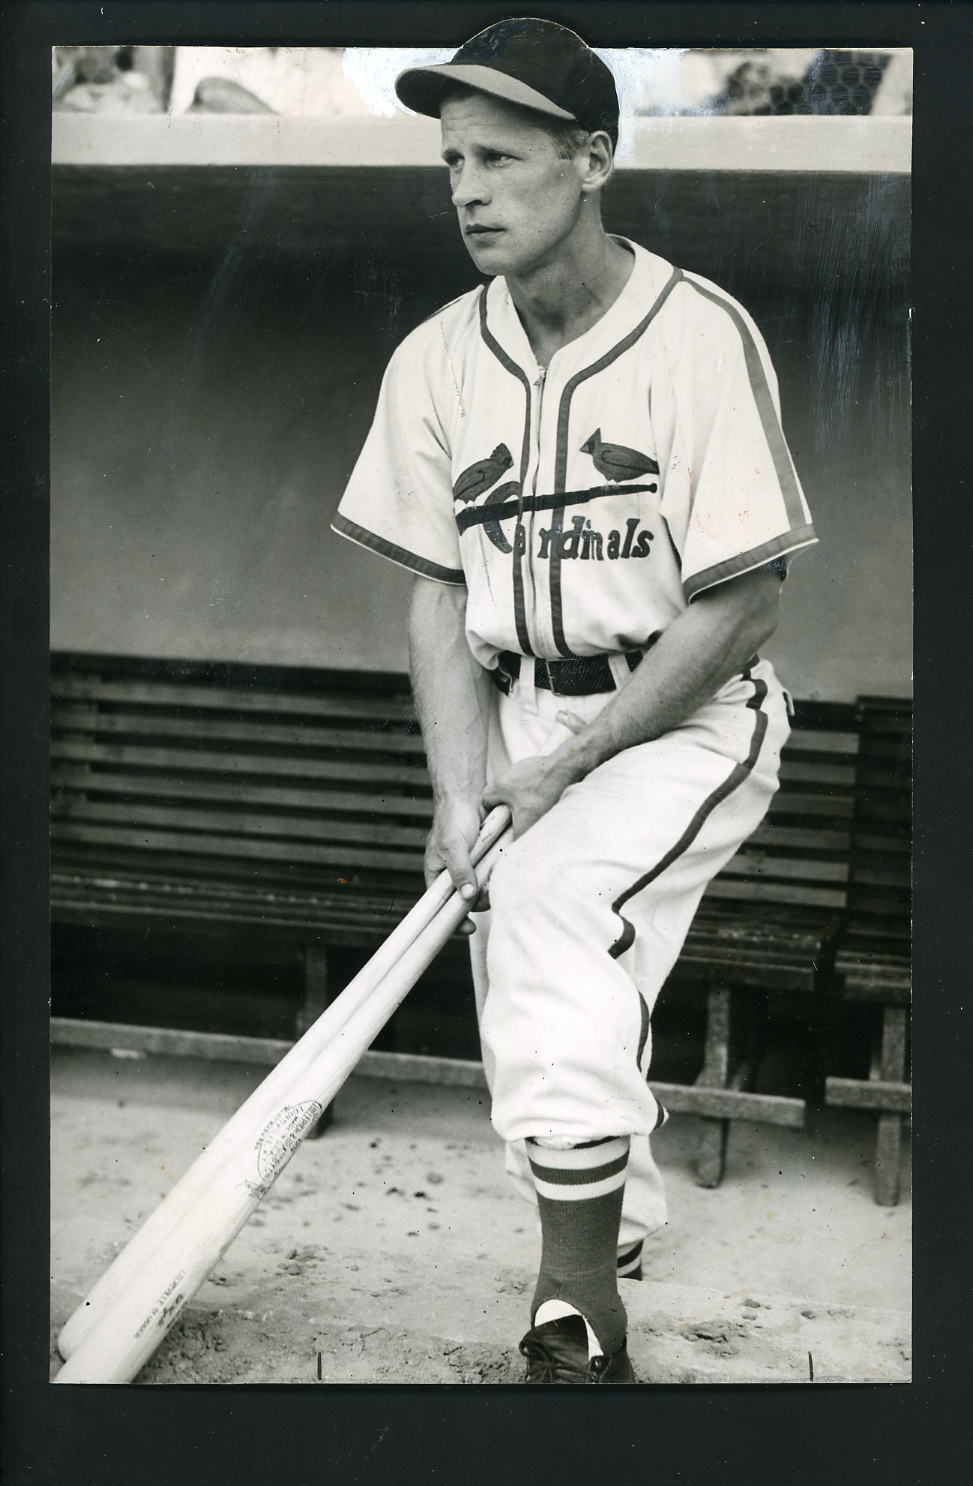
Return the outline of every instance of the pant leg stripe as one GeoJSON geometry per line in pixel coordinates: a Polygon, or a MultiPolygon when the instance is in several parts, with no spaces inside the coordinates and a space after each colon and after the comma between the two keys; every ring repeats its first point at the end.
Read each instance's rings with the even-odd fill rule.
{"type": "MultiPolygon", "coordinates": [[[[627,902],[655,880],[688,850],[713,811],[724,799],[728,798],[753,771],[767,731],[768,720],[762,706],[768,692],[766,683],[758,679],[754,684],[754,695],[745,705],[756,713],[754,729],[747,758],[733,769],[726,779],[704,801],[675,845],[646,873],[616,899],[611,908],[623,922],[622,933],[608,951],[613,958],[618,958],[630,948],[636,937],[634,926],[622,914],[621,909],[627,902]]],[[[749,669],[744,674],[747,680],[752,680],[749,669]]]]}
{"type": "Polygon", "coordinates": [[[642,1059],[648,1039],[650,1024],[650,1018],[648,1006],[640,991],[639,993],[640,1011],[640,1034],[636,1054],[636,1065],[641,1070],[642,1059]]]}

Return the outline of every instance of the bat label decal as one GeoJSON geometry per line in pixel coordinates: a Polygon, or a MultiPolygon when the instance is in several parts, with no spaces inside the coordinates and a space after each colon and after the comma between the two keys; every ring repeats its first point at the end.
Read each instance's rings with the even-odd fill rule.
{"type": "Polygon", "coordinates": [[[185,1271],[181,1270],[171,1280],[143,1320],[135,1333],[136,1338],[140,1337],[157,1317],[159,1326],[167,1326],[170,1317],[180,1309],[187,1297],[179,1293],[171,1298],[185,1275],[185,1271]]]}
{"type": "Polygon", "coordinates": [[[258,1173],[265,1188],[269,1186],[284,1167],[310,1127],[323,1114],[323,1106],[317,1101],[309,1100],[298,1104],[285,1106],[276,1112],[264,1127],[256,1141],[254,1148],[258,1173]]]}

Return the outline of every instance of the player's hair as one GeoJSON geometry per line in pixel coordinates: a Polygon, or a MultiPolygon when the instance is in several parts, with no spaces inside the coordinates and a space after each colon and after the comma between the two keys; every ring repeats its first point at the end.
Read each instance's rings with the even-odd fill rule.
{"type": "MultiPolygon", "coordinates": [[[[583,148],[591,138],[592,132],[570,120],[561,120],[524,107],[521,111],[537,127],[543,130],[551,138],[558,158],[571,159],[583,148]]],[[[440,104],[448,99],[476,96],[478,90],[458,81],[448,83],[443,89],[440,100],[440,104]]],[[[515,109],[520,106],[511,104],[515,109]]]]}
{"type": "Polygon", "coordinates": [[[543,115],[537,114],[537,119],[552,139],[559,158],[570,159],[586,146],[591,137],[591,132],[570,121],[545,120],[543,115]]]}

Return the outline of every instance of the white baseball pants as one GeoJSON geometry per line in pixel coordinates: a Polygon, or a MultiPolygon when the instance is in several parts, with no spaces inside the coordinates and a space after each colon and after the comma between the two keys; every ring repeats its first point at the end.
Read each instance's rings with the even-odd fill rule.
{"type": "MultiPolygon", "coordinates": [[[[777,787],[780,751],[789,731],[784,694],[769,663],[759,661],[669,735],[617,754],[567,791],[558,804],[502,854],[491,877],[491,911],[478,916],[471,951],[485,1069],[491,1090],[493,1125],[508,1145],[507,1167],[525,1196],[533,1190],[521,1144],[526,1137],[568,1145],[627,1133],[633,1138],[620,1243],[630,1244],[666,1221],[662,1184],[647,1139],[664,1117],[646,1081],[651,1055],[650,1019],[656,999],[680,952],[703,891],[761,820],[777,787]]],[[[522,757],[552,751],[567,735],[555,716],[564,709],[590,721],[614,694],[564,698],[534,687],[530,662],[506,696],[498,691],[488,751],[491,779],[522,757]]]]}

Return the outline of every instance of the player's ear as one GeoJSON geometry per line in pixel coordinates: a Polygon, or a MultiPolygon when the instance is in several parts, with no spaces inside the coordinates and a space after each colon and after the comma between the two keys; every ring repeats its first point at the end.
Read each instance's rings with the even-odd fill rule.
{"type": "Polygon", "coordinates": [[[589,135],[584,147],[579,153],[579,163],[581,167],[581,188],[584,193],[591,193],[602,190],[612,175],[614,168],[614,151],[610,136],[606,131],[597,131],[589,135]]]}

